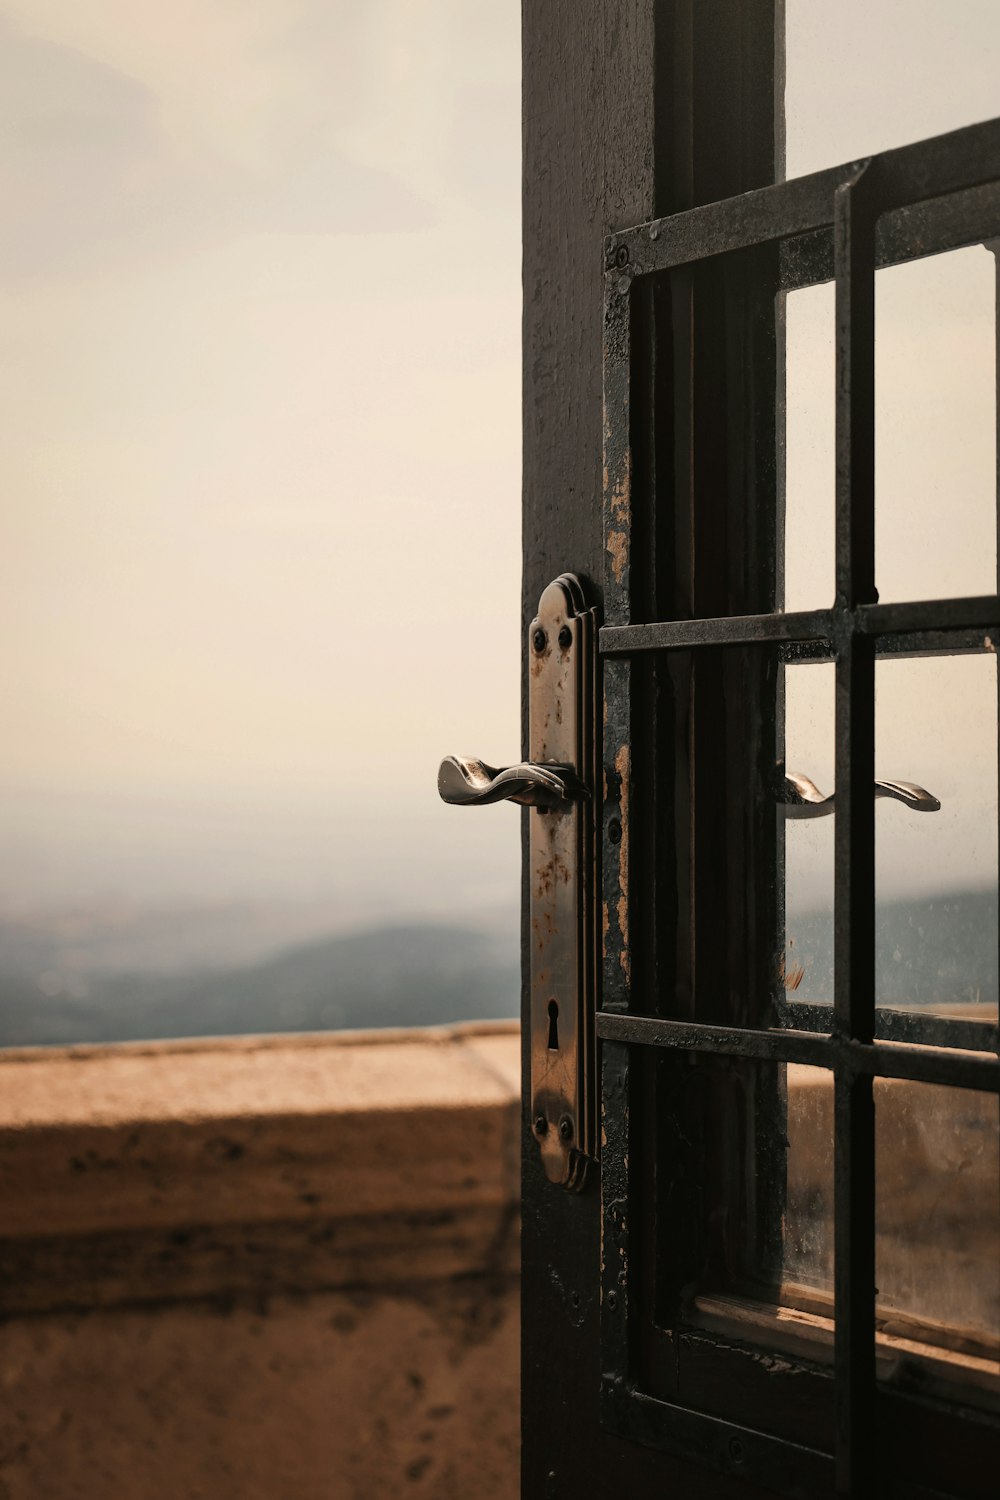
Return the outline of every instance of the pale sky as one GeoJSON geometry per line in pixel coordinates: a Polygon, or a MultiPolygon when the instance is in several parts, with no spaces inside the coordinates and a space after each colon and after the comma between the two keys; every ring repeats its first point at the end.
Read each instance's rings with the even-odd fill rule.
{"type": "Polygon", "coordinates": [[[0,690],[6,705],[0,891],[62,896],[94,886],[163,892],[340,891],[373,908],[517,901],[518,818],[510,809],[479,820],[443,810],[435,793],[436,762],[447,751],[516,759],[519,742],[519,7],[480,0],[181,0],[7,0],[0,6],[5,234],[0,255],[4,508],[0,690]]]}
{"type": "MultiPolygon", "coordinates": [[[[0,163],[5,225],[0,245],[0,390],[4,421],[0,681],[7,727],[0,755],[0,903],[264,895],[328,899],[348,919],[408,913],[490,913],[518,900],[518,815],[509,807],[468,814],[440,807],[434,787],[438,758],[447,751],[510,760],[518,754],[520,459],[520,6],[510,0],[0,0],[0,163]]],[[[883,597],[989,590],[995,577],[992,260],[981,248],[884,275],[880,294],[879,567],[883,597]]],[[[1000,112],[1000,9],[995,0],[788,1],[788,173],[795,174],[1000,112]]],[[[829,288],[790,299],[789,604],[830,602],[832,355],[829,288]]],[[[959,884],[996,879],[996,843],[965,859],[987,795],[996,814],[995,676],[974,680],[921,664],[933,687],[893,686],[895,721],[936,698],[957,705],[937,723],[887,747],[886,775],[957,785],[949,837],[959,884]],[[958,773],[971,743],[984,772],[958,773]]],[[[803,770],[819,781],[830,738],[805,696],[794,731],[803,770]]],[[[908,847],[892,863],[904,879],[928,863],[908,847]]]]}

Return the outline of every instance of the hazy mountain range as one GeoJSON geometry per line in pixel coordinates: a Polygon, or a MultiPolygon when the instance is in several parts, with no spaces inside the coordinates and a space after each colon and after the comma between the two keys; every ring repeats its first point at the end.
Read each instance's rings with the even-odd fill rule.
{"type": "Polygon", "coordinates": [[[151,961],[144,968],[134,961],[138,944],[134,935],[123,951],[133,964],[110,963],[106,944],[92,943],[93,954],[55,939],[47,946],[40,928],[0,923],[0,1045],[7,1046],[249,1033],[422,1025],[517,1016],[519,1010],[520,976],[516,925],[508,932],[426,923],[380,927],[301,942],[251,962],[197,963],[179,971],[151,961]]]}
{"type": "MultiPolygon", "coordinates": [[[[213,911],[109,912],[57,919],[0,918],[0,1046],[433,1024],[517,1016],[520,987],[517,918],[513,911],[478,927],[421,920],[299,939],[294,920],[236,907],[213,911]]],[[[886,904],[878,914],[877,993],[886,1006],[997,1002],[997,893],[983,891],[886,904]]],[[[789,917],[786,972],[797,980],[796,999],[822,1001],[832,998],[833,914],[813,911],[789,917]]]]}

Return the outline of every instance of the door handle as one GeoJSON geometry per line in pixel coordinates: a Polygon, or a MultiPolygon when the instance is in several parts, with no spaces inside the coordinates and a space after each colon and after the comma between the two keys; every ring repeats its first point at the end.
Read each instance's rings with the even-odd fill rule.
{"type": "Polygon", "coordinates": [[[528,632],[528,761],[500,769],[480,760],[451,756],[440,762],[437,790],[446,804],[479,807],[507,800],[528,807],[530,972],[530,1127],[548,1180],[575,1191],[583,1187],[596,1154],[596,1106],[595,1019],[598,954],[595,795],[597,757],[596,722],[596,617],[576,576],[564,573],[545,589],[528,632]]]}
{"type": "Polygon", "coordinates": [[[438,792],[444,803],[460,806],[482,806],[506,800],[523,805],[548,808],[584,798],[589,793],[570,766],[545,765],[526,762],[505,768],[496,768],[481,760],[450,756],[442,760],[438,774],[438,792]]]}
{"type": "MultiPolygon", "coordinates": [[[[778,800],[785,806],[786,817],[800,819],[827,816],[835,811],[835,793],[824,795],[809,778],[800,773],[786,772],[778,800]]],[[[911,810],[918,812],[937,812],[941,806],[940,801],[924,788],[912,782],[886,779],[874,781],[874,797],[898,800],[911,810]]]]}

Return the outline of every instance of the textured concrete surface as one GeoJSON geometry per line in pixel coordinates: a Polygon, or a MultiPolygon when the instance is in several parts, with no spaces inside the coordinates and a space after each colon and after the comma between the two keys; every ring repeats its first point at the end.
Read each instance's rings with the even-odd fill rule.
{"type": "Polygon", "coordinates": [[[24,1053],[0,1059],[0,1312],[255,1288],[314,1287],[496,1271],[508,1250],[519,1174],[516,1030],[506,1028],[289,1039],[276,1043],[228,1042],[24,1053]]]}
{"type": "Polygon", "coordinates": [[[517,1293],[514,1285],[427,1286],[417,1294],[335,1293],[228,1308],[177,1305],[156,1310],[124,1309],[70,1317],[21,1320],[3,1330],[0,1411],[0,1494],[7,1500],[282,1500],[383,1500],[398,1496],[513,1500],[517,1493],[518,1369],[517,1293]]]}
{"type": "Polygon", "coordinates": [[[0,1385],[0,1500],[173,1500],[205,1496],[217,1500],[352,1500],[355,1496],[512,1497],[517,1493],[518,1417],[517,1145],[519,1099],[517,1031],[502,1026],[416,1034],[286,1039],[12,1054],[0,1062],[0,1385]]]}

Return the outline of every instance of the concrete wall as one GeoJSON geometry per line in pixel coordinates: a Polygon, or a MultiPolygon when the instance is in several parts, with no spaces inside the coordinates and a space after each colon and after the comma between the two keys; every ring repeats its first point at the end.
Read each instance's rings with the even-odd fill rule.
{"type": "Polygon", "coordinates": [[[518,1421],[517,1170],[518,1067],[516,1028],[8,1054],[0,1064],[0,1492],[2,1499],[263,1500],[338,1500],[363,1496],[512,1497],[517,1494],[518,1421]]]}

